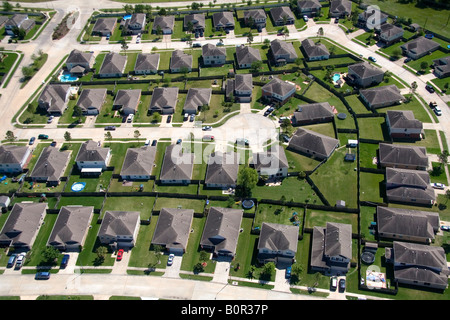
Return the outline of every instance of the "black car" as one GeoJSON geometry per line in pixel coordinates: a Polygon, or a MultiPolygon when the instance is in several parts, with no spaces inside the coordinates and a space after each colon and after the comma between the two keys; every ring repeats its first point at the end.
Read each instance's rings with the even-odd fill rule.
{"type": "Polygon", "coordinates": [[[194,42],[193,47],[201,47],[201,44],[199,43],[195,43],[194,42]]]}
{"type": "Polygon", "coordinates": [[[170,123],[171,122],[172,116],[170,115],[167,117],[167,121],[165,122],[170,123]]]}
{"type": "Polygon", "coordinates": [[[157,140],[153,140],[151,146],[156,146],[157,144],[157,140]]]}
{"type": "Polygon", "coordinates": [[[427,91],[431,92],[429,93],[434,93],[435,91],[432,85],[428,84],[425,86],[425,87],[427,91]]]}
{"type": "Polygon", "coordinates": [[[117,128],[114,126],[107,126],[103,129],[106,130],[114,130],[117,128]]]}
{"type": "Polygon", "coordinates": [[[344,280],[343,278],[339,280],[339,290],[341,291],[345,291],[346,285],[346,283],[345,278],[344,280]]]}

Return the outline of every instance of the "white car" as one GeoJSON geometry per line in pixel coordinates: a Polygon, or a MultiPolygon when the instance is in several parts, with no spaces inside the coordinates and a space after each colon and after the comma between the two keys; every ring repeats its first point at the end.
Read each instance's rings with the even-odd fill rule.
{"type": "Polygon", "coordinates": [[[52,115],[48,118],[47,123],[51,123],[53,121],[54,117],[53,115],[52,115]]]}
{"type": "Polygon", "coordinates": [[[437,116],[441,116],[442,114],[442,113],[441,109],[437,106],[435,106],[434,111],[435,112],[437,116]]]}
{"type": "Polygon", "coordinates": [[[15,267],[16,269],[20,269],[23,265],[25,260],[25,254],[19,254],[19,255],[16,261],[15,267]]]}
{"type": "Polygon", "coordinates": [[[169,254],[167,265],[170,266],[173,264],[174,256],[174,254],[169,254]]]}
{"type": "Polygon", "coordinates": [[[432,183],[432,187],[436,189],[442,189],[442,191],[445,187],[445,185],[441,183],[432,183]]]}
{"type": "Polygon", "coordinates": [[[308,20],[309,20],[307,15],[304,15],[303,18],[306,23],[308,20]]]}

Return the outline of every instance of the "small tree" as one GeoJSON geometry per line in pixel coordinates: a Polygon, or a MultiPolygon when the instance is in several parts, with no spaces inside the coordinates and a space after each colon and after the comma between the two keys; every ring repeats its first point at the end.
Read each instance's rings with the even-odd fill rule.
{"type": "Polygon", "coordinates": [[[64,134],[64,139],[68,142],[70,142],[72,140],[71,135],[69,131],[66,131],[64,134]]]}
{"type": "Polygon", "coordinates": [[[428,67],[428,63],[426,61],[422,61],[420,64],[421,72],[424,72],[428,67]]]}
{"type": "Polygon", "coordinates": [[[51,264],[55,263],[55,262],[60,254],[60,253],[55,247],[51,246],[50,246],[46,248],[42,253],[44,260],[46,263],[51,264]]]}
{"type": "Polygon", "coordinates": [[[16,138],[13,132],[9,130],[6,132],[6,136],[5,137],[7,141],[14,141],[16,138]]]}
{"type": "Polygon", "coordinates": [[[141,136],[141,132],[140,134],[139,130],[135,130],[134,132],[134,136],[138,141],[139,143],[139,137],[141,136]]]}
{"type": "Polygon", "coordinates": [[[448,158],[450,154],[449,154],[448,150],[443,150],[438,156],[438,157],[440,164],[440,168],[443,169],[448,163],[448,158]]]}
{"type": "Polygon", "coordinates": [[[240,169],[238,173],[237,184],[241,189],[243,198],[244,197],[249,196],[251,195],[251,191],[256,185],[258,181],[258,175],[257,171],[253,168],[249,167],[244,167],[240,169]]]}
{"type": "Polygon", "coordinates": [[[106,132],[105,135],[105,139],[110,142],[111,142],[112,138],[112,136],[111,132],[106,132]]]}

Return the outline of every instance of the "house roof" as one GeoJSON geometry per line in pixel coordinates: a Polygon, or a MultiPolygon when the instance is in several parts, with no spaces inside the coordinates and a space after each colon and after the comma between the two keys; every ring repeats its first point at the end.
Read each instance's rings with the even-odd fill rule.
{"type": "Polygon", "coordinates": [[[261,57],[260,52],[258,49],[251,47],[243,45],[236,47],[236,55],[237,61],[239,65],[244,64],[250,64],[254,62],[255,61],[262,61],[261,57]]]}
{"type": "Polygon", "coordinates": [[[427,171],[418,170],[414,170],[394,168],[386,168],[386,184],[391,185],[414,187],[424,189],[430,187],[430,177],[427,171]]]}
{"type": "Polygon", "coordinates": [[[330,12],[333,13],[350,13],[352,10],[352,5],[351,1],[347,0],[332,0],[330,4],[330,12]]]}
{"type": "Polygon", "coordinates": [[[239,91],[252,91],[253,89],[253,78],[251,74],[236,74],[234,80],[234,90],[239,91]]]}
{"type": "Polygon", "coordinates": [[[318,120],[325,118],[334,118],[334,114],[331,108],[331,105],[327,102],[322,102],[320,103],[314,103],[302,105],[299,105],[297,111],[294,111],[293,118],[298,122],[309,120],[309,121],[318,120]]]}
{"type": "Polygon", "coordinates": [[[216,45],[209,43],[202,46],[202,55],[203,57],[212,56],[226,56],[226,49],[223,47],[217,47],[216,45]]]}
{"type": "Polygon", "coordinates": [[[212,93],[212,89],[210,88],[190,88],[188,91],[185,101],[183,109],[185,111],[198,111],[199,107],[200,107],[204,105],[209,105],[212,93]]]}
{"type": "Polygon", "coordinates": [[[293,13],[289,7],[287,6],[283,6],[279,7],[275,7],[271,9],[270,8],[270,12],[271,16],[274,21],[283,20],[283,17],[285,17],[289,19],[295,19],[295,17],[293,13]]]}
{"type": "Polygon", "coordinates": [[[348,67],[349,71],[353,71],[353,73],[357,75],[359,78],[363,79],[377,76],[385,73],[381,69],[368,63],[368,62],[364,61],[359,63],[353,64],[349,66],[348,67]]]}
{"type": "Polygon", "coordinates": [[[64,173],[64,170],[70,157],[70,152],[66,151],[59,151],[57,148],[49,146],[49,147],[44,148],[30,176],[32,178],[36,178],[47,177],[47,181],[56,181],[60,179],[64,173]]]}
{"type": "Polygon", "coordinates": [[[264,168],[288,168],[289,166],[286,156],[285,151],[283,147],[276,146],[265,152],[254,153],[251,163],[255,168],[257,170],[264,168]]]}
{"type": "Polygon", "coordinates": [[[445,57],[433,60],[434,67],[439,70],[443,73],[445,74],[450,72],[450,56],[446,56],[448,57],[445,57]]]}
{"type": "Polygon", "coordinates": [[[0,164],[20,164],[26,154],[29,150],[28,146],[5,145],[4,145],[0,145],[0,164]]]}
{"type": "Polygon", "coordinates": [[[329,56],[330,54],[328,50],[324,44],[320,43],[314,43],[314,41],[310,39],[306,39],[301,42],[301,45],[304,51],[309,58],[312,57],[329,56]]]}
{"type": "Polygon", "coordinates": [[[177,69],[185,67],[189,69],[193,68],[192,67],[193,59],[192,55],[184,53],[182,50],[175,50],[172,52],[172,56],[170,62],[170,69],[177,69]]]}
{"type": "Polygon", "coordinates": [[[264,10],[262,9],[255,9],[253,10],[245,10],[244,13],[244,19],[253,18],[254,20],[259,19],[266,19],[266,15],[264,10]]]}
{"type": "Polygon", "coordinates": [[[262,87],[262,90],[267,93],[276,94],[283,97],[290,92],[295,88],[295,85],[289,82],[281,80],[281,79],[275,77],[269,82],[262,87]]]}
{"type": "Polygon", "coordinates": [[[131,17],[128,21],[129,21],[129,24],[139,24],[143,26],[145,26],[144,25],[146,18],[146,14],[144,13],[133,13],[131,17]]]}
{"type": "Polygon", "coordinates": [[[117,19],[115,18],[100,18],[98,19],[97,19],[95,24],[93,28],[93,32],[100,32],[102,33],[107,32],[112,33],[115,26],[117,22],[117,19]]]}
{"type": "Polygon", "coordinates": [[[414,199],[414,203],[417,201],[433,202],[437,199],[433,188],[429,187],[425,189],[422,189],[414,187],[400,186],[400,187],[389,189],[386,192],[387,198],[391,200],[402,201],[412,201],[408,199],[414,199]]]}
{"type": "Polygon", "coordinates": [[[322,6],[318,0],[299,0],[301,1],[297,1],[297,7],[300,9],[320,9],[322,6]]]}
{"type": "Polygon", "coordinates": [[[60,245],[71,244],[71,245],[76,244],[82,245],[86,233],[93,215],[94,207],[92,206],[63,206],[60,210],[56,221],[47,243],[54,246],[60,245]]]}
{"type": "Polygon", "coordinates": [[[141,89],[120,89],[122,90],[118,90],[113,104],[114,106],[118,106],[123,110],[127,110],[136,111],[140,102],[141,93],[141,89]]]}
{"type": "Polygon", "coordinates": [[[162,110],[167,107],[171,108],[175,108],[177,103],[178,93],[179,87],[158,87],[153,90],[151,102],[149,108],[153,110],[162,110]]]}
{"type": "Polygon", "coordinates": [[[194,153],[183,153],[181,145],[175,144],[167,147],[164,155],[163,162],[160,175],[160,180],[191,180],[193,171],[194,161],[194,153]]]}
{"type": "Polygon", "coordinates": [[[108,236],[112,237],[121,236],[128,236],[133,235],[136,227],[140,222],[140,212],[136,211],[106,211],[103,218],[99,231],[98,236],[108,236]]]}
{"type": "Polygon", "coordinates": [[[43,91],[39,97],[38,101],[50,104],[49,108],[46,110],[49,112],[58,112],[62,113],[64,111],[66,102],[66,96],[70,89],[70,84],[48,84],[43,91]]]}
{"type": "Polygon", "coordinates": [[[274,56],[283,55],[283,56],[288,55],[290,59],[294,59],[298,58],[298,56],[292,43],[290,42],[282,41],[278,39],[274,39],[276,40],[271,41],[270,46],[272,52],[274,56]]]}
{"type": "Polygon", "coordinates": [[[423,129],[423,123],[415,118],[414,113],[409,110],[387,110],[386,116],[389,122],[389,126],[392,128],[401,129],[423,129]]]}
{"type": "Polygon", "coordinates": [[[107,159],[108,155],[110,152],[110,148],[106,148],[99,146],[97,142],[95,142],[92,140],[88,140],[82,144],[80,148],[77,156],[76,161],[88,161],[88,162],[92,161],[105,162],[107,159]]]}
{"type": "Polygon", "coordinates": [[[235,252],[239,234],[243,213],[243,209],[236,209],[216,207],[210,207],[200,243],[200,245],[214,246],[216,252],[223,251],[231,253],[235,252]]]}
{"type": "Polygon", "coordinates": [[[73,50],[72,50],[68,57],[66,61],[66,65],[67,63],[74,64],[90,64],[94,56],[94,54],[90,52],[83,52],[79,50],[75,49],[73,50]]]}
{"type": "Polygon", "coordinates": [[[349,224],[336,223],[332,222],[327,222],[325,233],[324,252],[325,255],[330,257],[335,256],[341,256],[346,258],[351,259],[352,255],[352,226],[349,224]]]}
{"type": "Polygon", "coordinates": [[[28,15],[24,14],[14,14],[13,16],[6,21],[5,25],[8,26],[16,27],[20,27],[23,22],[28,19],[28,15]]]}
{"type": "Polygon", "coordinates": [[[123,73],[126,65],[127,60],[127,56],[126,55],[122,55],[118,53],[112,52],[106,54],[101,67],[99,71],[99,74],[112,74],[123,73]]]}
{"type": "Polygon", "coordinates": [[[135,64],[134,71],[156,70],[158,70],[160,59],[160,54],[156,53],[152,54],[153,53],[139,53],[135,64]]]}
{"type": "Polygon", "coordinates": [[[439,214],[436,212],[413,210],[387,207],[377,206],[377,227],[379,233],[388,233],[392,234],[426,238],[433,239],[440,225],[439,214]]]}
{"type": "Polygon", "coordinates": [[[186,249],[194,213],[193,209],[166,208],[162,208],[160,211],[157,224],[153,235],[152,244],[164,245],[167,248],[179,248],[186,249]]]}
{"type": "Polygon", "coordinates": [[[23,203],[15,203],[4,225],[0,234],[0,242],[12,241],[12,244],[16,244],[31,245],[31,242],[35,235],[39,227],[41,220],[46,213],[46,209],[48,208],[48,204],[44,202],[40,203],[23,202],[23,203]]]}
{"type": "Polygon", "coordinates": [[[377,27],[377,28],[379,31],[380,35],[382,35],[387,38],[389,38],[395,35],[399,35],[399,34],[403,35],[404,31],[403,28],[397,26],[392,24],[386,23],[384,23],[377,27]]]}
{"type": "Polygon", "coordinates": [[[105,100],[107,92],[106,88],[95,88],[93,89],[86,89],[82,90],[81,94],[77,102],[77,106],[78,106],[84,111],[88,110],[88,109],[93,107],[98,110],[99,113],[105,100]]]}
{"type": "Polygon", "coordinates": [[[207,184],[216,184],[235,185],[237,180],[238,173],[239,167],[239,154],[234,152],[223,153],[221,152],[213,152],[210,156],[208,160],[205,182],[207,184]]]}
{"type": "Polygon", "coordinates": [[[391,85],[371,88],[360,90],[360,95],[371,105],[377,106],[378,105],[386,106],[386,104],[390,104],[390,105],[398,103],[404,100],[404,96],[400,92],[396,85],[393,84],[391,85]]]}
{"type": "Polygon", "coordinates": [[[406,146],[393,144],[379,143],[379,158],[381,164],[385,164],[404,165],[413,166],[428,167],[428,158],[426,154],[426,147],[410,146],[406,146]]]}
{"type": "Polygon", "coordinates": [[[190,22],[193,24],[194,28],[205,28],[206,24],[205,23],[205,14],[195,13],[193,14],[189,14],[184,16],[184,28],[187,28],[188,23],[190,22]]]}
{"type": "Polygon", "coordinates": [[[328,158],[339,144],[339,140],[332,138],[328,136],[317,133],[313,131],[302,128],[299,128],[294,134],[289,142],[289,147],[295,150],[301,151],[306,149],[311,153],[316,152],[314,153],[323,157],[328,158]]]}
{"type": "Polygon", "coordinates": [[[153,23],[152,30],[156,31],[158,28],[159,25],[162,30],[167,29],[174,30],[175,18],[173,15],[169,15],[167,16],[156,16],[153,23]]]}
{"type": "Polygon", "coordinates": [[[402,45],[401,47],[403,50],[410,51],[414,53],[419,55],[430,51],[433,51],[439,48],[440,44],[430,39],[425,38],[424,36],[421,36],[408,42],[402,45]]]}
{"type": "Polygon", "coordinates": [[[151,176],[152,172],[156,155],[156,147],[150,146],[145,146],[138,148],[128,148],[125,157],[121,170],[120,175],[123,176],[151,176]]]}
{"type": "Polygon", "coordinates": [[[358,16],[359,20],[368,21],[368,19],[371,24],[375,24],[377,21],[378,23],[377,24],[379,25],[379,21],[388,18],[388,15],[382,12],[378,9],[377,10],[372,7],[368,7],[365,11],[361,12],[358,16]]]}
{"type": "Polygon", "coordinates": [[[234,27],[235,23],[233,13],[229,11],[220,11],[222,12],[217,12],[213,14],[213,24],[215,27],[218,26],[222,26],[233,25],[234,27]]]}
{"type": "Polygon", "coordinates": [[[297,249],[299,230],[299,226],[288,225],[272,223],[262,222],[261,228],[257,250],[266,249],[273,251],[282,251],[289,250],[295,253],[297,249]]]}

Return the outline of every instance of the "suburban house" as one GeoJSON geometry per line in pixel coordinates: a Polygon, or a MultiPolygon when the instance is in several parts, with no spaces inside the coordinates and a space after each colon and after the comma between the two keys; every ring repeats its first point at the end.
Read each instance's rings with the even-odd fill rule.
{"type": "Polygon", "coordinates": [[[218,12],[214,13],[212,18],[213,22],[213,27],[214,27],[216,31],[222,30],[233,30],[235,26],[235,22],[233,12],[229,11],[220,11],[222,12],[218,12]]]}
{"type": "Polygon", "coordinates": [[[0,233],[0,245],[2,246],[13,247],[20,250],[30,250],[38,234],[40,226],[43,224],[48,208],[48,204],[44,202],[36,203],[32,202],[15,203],[0,233]]]}
{"type": "Polygon", "coordinates": [[[14,14],[12,17],[7,20],[6,21],[4,27],[5,27],[5,31],[7,35],[14,35],[14,29],[16,28],[23,29],[27,34],[35,25],[36,24],[34,19],[30,19],[27,14],[14,14]]]}
{"type": "Polygon", "coordinates": [[[398,283],[429,288],[444,290],[448,287],[448,282],[449,270],[445,251],[443,247],[395,241],[392,247],[386,247],[385,252],[386,262],[392,264],[394,269],[394,278],[398,283]]]}
{"type": "Polygon", "coordinates": [[[166,148],[164,156],[161,170],[159,179],[161,184],[182,184],[186,185],[190,183],[192,178],[193,171],[194,165],[194,153],[183,153],[181,145],[177,144],[173,144],[166,148]]]}
{"type": "Polygon", "coordinates": [[[111,52],[106,54],[101,67],[99,71],[98,76],[101,78],[116,77],[120,77],[124,76],[124,73],[127,61],[127,56],[119,54],[120,53],[111,52]]]}
{"type": "Polygon", "coordinates": [[[352,227],[350,224],[346,224],[331,222],[327,222],[325,227],[314,226],[313,230],[311,250],[310,261],[312,270],[315,271],[323,272],[327,275],[343,275],[347,273],[350,267],[350,263],[352,258],[352,227]]]}
{"type": "Polygon", "coordinates": [[[38,99],[38,108],[45,110],[50,114],[58,115],[62,115],[66,108],[69,100],[70,92],[70,84],[48,84],[45,88],[41,94],[38,99]]]}
{"type": "Polygon", "coordinates": [[[205,106],[210,104],[212,93],[212,88],[190,88],[188,91],[183,108],[183,113],[191,114],[195,114],[200,111],[201,107],[205,106]]]}
{"type": "Polygon", "coordinates": [[[49,185],[57,185],[60,183],[60,179],[64,174],[66,168],[70,159],[70,151],[60,151],[54,147],[50,146],[45,148],[44,148],[31,173],[30,176],[33,182],[45,182],[49,185]]]}
{"type": "Polygon", "coordinates": [[[270,13],[273,23],[274,26],[277,26],[294,24],[296,18],[290,8],[291,7],[285,6],[281,6],[283,7],[275,7],[270,9],[270,13]]]}
{"type": "Polygon", "coordinates": [[[388,110],[386,114],[386,122],[389,134],[392,138],[404,138],[421,139],[423,131],[423,123],[415,118],[413,112],[409,110],[388,110]]]}
{"type": "Polygon", "coordinates": [[[384,72],[379,68],[368,63],[364,61],[364,62],[353,64],[348,67],[348,77],[351,83],[360,87],[366,88],[367,87],[376,85],[382,82],[384,78],[384,72]]]}
{"type": "Polygon", "coordinates": [[[171,57],[170,64],[170,70],[172,73],[188,71],[189,72],[192,72],[193,56],[189,54],[187,54],[181,50],[174,50],[171,57]]]}
{"type": "Polygon", "coordinates": [[[284,65],[288,63],[293,63],[298,57],[297,53],[292,43],[276,39],[270,42],[270,50],[275,65],[284,65]]]}
{"type": "Polygon", "coordinates": [[[160,54],[156,53],[139,53],[137,57],[134,69],[134,73],[138,75],[156,74],[158,70],[159,66],[160,58],[160,54]]]}
{"type": "Polygon", "coordinates": [[[440,46],[440,44],[430,39],[425,38],[423,35],[419,37],[414,39],[400,46],[402,50],[404,55],[409,57],[414,60],[418,59],[428,54],[437,50],[440,46]]]}
{"type": "Polygon", "coordinates": [[[319,1],[320,0],[299,0],[301,1],[297,1],[297,8],[298,12],[301,16],[305,15],[309,17],[314,17],[319,15],[321,10],[322,6],[319,1]]]}
{"type": "Polygon", "coordinates": [[[149,180],[151,177],[155,159],[156,155],[156,147],[152,146],[143,146],[145,147],[133,148],[128,148],[125,157],[120,173],[121,180],[149,180]]]}
{"type": "Polygon", "coordinates": [[[261,88],[262,92],[262,97],[270,101],[275,102],[281,105],[285,103],[294,95],[296,91],[296,87],[294,83],[288,82],[275,77],[261,88]]]}
{"type": "Polygon", "coordinates": [[[287,177],[288,174],[289,164],[283,147],[276,146],[267,151],[257,153],[253,153],[253,157],[250,164],[257,172],[259,176],[266,176],[270,179],[279,179],[287,177]]]}
{"type": "Polygon", "coordinates": [[[106,211],[102,220],[100,228],[98,233],[98,237],[101,243],[110,246],[112,250],[121,249],[127,250],[133,248],[136,242],[140,224],[140,212],[136,211],[106,211]]]}
{"type": "Polygon", "coordinates": [[[174,29],[175,22],[175,18],[172,14],[167,16],[155,16],[152,28],[152,33],[157,34],[160,32],[163,34],[172,34],[174,29]]]}
{"type": "Polygon", "coordinates": [[[371,30],[375,28],[375,29],[387,23],[388,15],[382,12],[377,8],[375,8],[371,6],[370,5],[367,9],[358,15],[358,23],[359,27],[369,29],[371,30]]]}
{"type": "Polygon", "coordinates": [[[312,40],[310,39],[306,39],[302,41],[301,42],[301,47],[303,51],[304,55],[307,60],[308,61],[325,60],[329,59],[330,54],[328,50],[324,44],[320,43],[316,43],[312,40]]]}
{"type": "Polygon", "coordinates": [[[148,113],[158,112],[161,114],[173,114],[175,110],[178,98],[178,94],[179,88],[177,87],[158,87],[153,90],[152,97],[148,110],[148,113]]]}
{"type": "Polygon", "coordinates": [[[202,46],[202,53],[203,65],[207,66],[214,65],[221,65],[225,64],[226,60],[226,49],[223,47],[218,47],[213,44],[208,43],[202,46]]]}
{"type": "Polygon", "coordinates": [[[61,251],[81,251],[86,239],[94,213],[94,206],[87,206],[75,205],[73,206],[63,206],[60,210],[47,243],[47,246],[52,246],[61,251]]]}
{"type": "Polygon", "coordinates": [[[146,25],[146,14],[144,13],[132,13],[131,18],[126,20],[123,30],[123,33],[127,35],[136,35],[140,33],[144,32],[146,25]]]}
{"type": "Polygon", "coordinates": [[[379,165],[382,167],[386,167],[406,169],[419,170],[427,170],[428,164],[428,159],[425,147],[413,146],[401,145],[395,144],[379,143],[379,165]]]}
{"type": "Polygon", "coordinates": [[[86,73],[90,71],[93,67],[94,61],[95,61],[94,54],[90,52],[84,52],[74,49],[69,55],[66,61],[66,67],[68,71],[72,74],[77,74],[81,75],[86,73]]]}
{"type": "Polygon", "coordinates": [[[444,78],[450,76],[450,56],[449,56],[442,58],[433,60],[434,74],[439,78],[444,78]]]}
{"type": "Polygon", "coordinates": [[[236,253],[236,248],[241,226],[243,211],[242,209],[236,209],[216,207],[211,207],[209,210],[200,243],[201,248],[212,251],[215,256],[219,256],[234,257],[236,253]]]}
{"type": "Polygon", "coordinates": [[[187,31],[198,32],[203,32],[205,29],[206,24],[205,21],[205,14],[195,13],[193,14],[188,14],[184,16],[183,21],[184,19],[183,26],[183,30],[187,31]],[[192,28],[192,30],[188,29],[192,28]]]}
{"type": "Polygon", "coordinates": [[[396,85],[393,84],[384,86],[365,89],[359,91],[361,100],[366,104],[369,109],[375,109],[380,108],[387,107],[398,104],[404,101],[405,99],[396,85]]]}
{"type": "Polygon", "coordinates": [[[377,33],[378,37],[379,40],[387,45],[390,45],[401,40],[403,38],[404,32],[403,28],[397,26],[392,24],[386,23],[385,23],[375,28],[375,32],[377,33]]]}
{"type": "Polygon", "coordinates": [[[250,47],[248,46],[243,45],[236,47],[236,56],[238,67],[242,69],[243,68],[249,68],[251,67],[253,62],[256,61],[262,61],[261,57],[260,52],[257,48],[250,47]]]}
{"type": "Polygon", "coordinates": [[[349,0],[331,0],[330,4],[329,15],[334,18],[342,18],[350,15],[352,11],[352,2],[349,0]]]}
{"type": "Polygon", "coordinates": [[[377,219],[377,233],[380,238],[385,239],[392,239],[410,242],[418,242],[426,244],[430,244],[435,239],[435,234],[439,231],[440,223],[439,214],[436,212],[415,210],[377,206],[377,211],[376,215],[377,219]]]}
{"type": "Polygon", "coordinates": [[[435,202],[436,198],[435,192],[431,185],[430,177],[427,171],[419,170],[414,170],[394,168],[386,168],[386,197],[388,202],[399,202],[411,204],[416,204],[431,205],[435,202]]]}
{"type": "Polygon", "coordinates": [[[246,103],[250,102],[252,98],[253,84],[253,78],[251,74],[236,74],[234,79],[228,79],[224,82],[225,88],[225,97],[226,101],[231,101],[241,103],[246,103]]]}
{"type": "Polygon", "coordinates": [[[121,89],[118,90],[113,103],[113,110],[119,110],[125,116],[131,114],[135,114],[138,109],[140,103],[141,95],[141,89],[121,89]]]}
{"type": "Polygon", "coordinates": [[[209,156],[206,173],[205,182],[206,187],[213,188],[219,188],[223,189],[234,188],[236,187],[237,179],[239,168],[239,154],[234,152],[223,153],[219,151],[218,152],[214,152],[209,156]]]}
{"type": "Polygon", "coordinates": [[[328,122],[332,122],[335,116],[332,110],[331,105],[327,102],[323,102],[319,103],[314,103],[302,105],[298,105],[297,111],[294,111],[291,121],[292,125],[296,126],[312,124],[328,122]]]}
{"type": "Polygon", "coordinates": [[[31,158],[32,154],[31,149],[27,146],[20,146],[8,144],[4,145],[0,145],[0,173],[5,174],[11,173],[15,174],[23,172],[24,167],[26,166],[31,158]]]}
{"type": "Polygon", "coordinates": [[[76,164],[82,175],[98,175],[107,168],[108,165],[111,158],[111,149],[109,148],[102,147],[96,142],[92,140],[88,140],[82,144],[77,155],[76,160],[76,164]]]}
{"type": "Polygon", "coordinates": [[[168,208],[162,208],[159,214],[157,223],[151,243],[154,245],[159,245],[165,248],[170,253],[181,255],[186,252],[189,236],[191,232],[194,213],[194,209],[168,208]]]}
{"type": "Polygon", "coordinates": [[[245,25],[251,27],[255,27],[259,30],[266,27],[266,15],[264,10],[262,9],[256,9],[252,10],[245,10],[244,13],[244,21],[245,25]]]}
{"type": "Polygon", "coordinates": [[[76,104],[76,106],[80,107],[84,115],[97,115],[99,114],[104,103],[106,98],[107,92],[107,88],[93,88],[91,89],[84,89],[81,93],[76,104]]]}
{"type": "Polygon", "coordinates": [[[302,128],[298,128],[290,140],[287,148],[310,157],[320,160],[328,159],[339,145],[339,140],[332,138],[328,136],[317,133],[313,131],[302,128]]]}
{"type": "Polygon", "coordinates": [[[291,266],[295,261],[295,257],[297,250],[299,231],[299,226],[262,222],[257,248],[258,252],[257,257],[258,262],[264,264],[268,262],[274,262],[278,267],[291,266]]]}
{"type": "Polygon", "coordinates": [[[117,24],[117,18],[98,18],[96,21],[94,26],[92,30],[92,35],[105,36],[110,36],[112,35],[117,24]]]}

